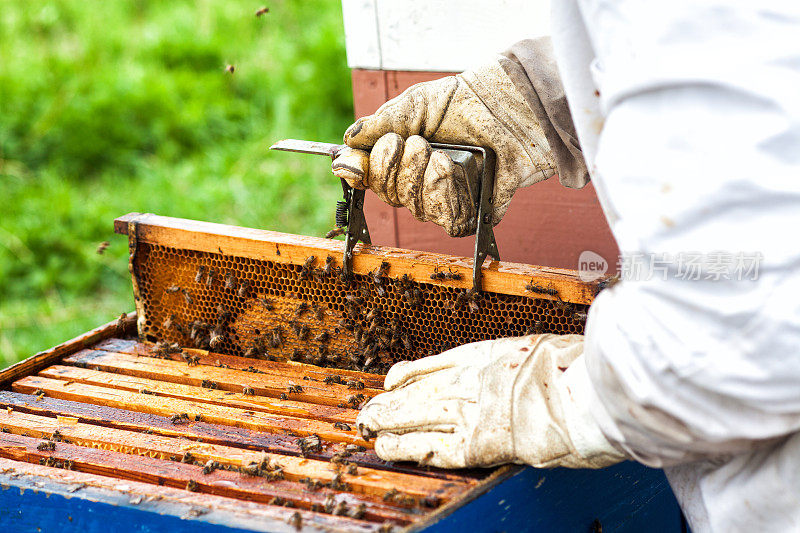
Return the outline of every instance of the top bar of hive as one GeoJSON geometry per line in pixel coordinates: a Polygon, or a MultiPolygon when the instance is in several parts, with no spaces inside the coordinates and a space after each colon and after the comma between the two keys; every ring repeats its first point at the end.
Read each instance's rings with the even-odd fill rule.
{"type": "Polygon", "coordinates": [[[133,213],[115,220],[115,232],[129,235],[131,263],[141,339],[166,340],[205,349],[213,329],[218,336],[213,347],[216,352],[281,360],[292,359],[324,366],[383,372],[397,360],[418,358],[474,341],[533,333],[582,333],[586,310],[600,287],[597,282],[583,282],[576,271],[486,260],[483,272],[483,292],[472,306],[466,298],[472,282],[472,259],[372,245],[357,244],[353,260],[353,280],[346,284],[334,273],[340,266],[345,242],[145,214],[133,213]],[[209,331],[195,336],[190,330],[199,324],[209,331]],[[449,274],[444,280],[431,278],[437,271],[449,274]],[[303,266],[314,255],[311,268],[303,266]]]}

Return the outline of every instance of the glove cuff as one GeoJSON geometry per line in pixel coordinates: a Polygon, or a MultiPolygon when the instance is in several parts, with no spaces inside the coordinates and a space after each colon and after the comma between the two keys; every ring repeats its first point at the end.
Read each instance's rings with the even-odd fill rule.
{"type": "Polygon", "coordinates": [[[583,354],[574,361],[564,373],[561,383],[563,390],[563,401],[562,406],[565,429],[574,448],[576,453],[590,464],[592,468],[600,468],[614,464],[628,458],[625,454],[614,448],[602,432],[593,412],[600,410],[605,411],[590,381],[583,354]]]}

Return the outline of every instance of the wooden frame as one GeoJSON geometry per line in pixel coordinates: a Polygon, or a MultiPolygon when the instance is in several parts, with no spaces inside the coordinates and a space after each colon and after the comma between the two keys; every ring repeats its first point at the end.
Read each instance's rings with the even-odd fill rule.
{"type": "MultiPolygon", "coordinates": [[[[340,266],[344,247],[343,241],[318,238],[147,214],[131,213],[115,220],[115,232],[127,235],[129,222],[136,224],[138,242],[184,249],[301,265],[308,255],[331,254],[340,266]]],[[[359,243],[356,247],[353,262],[353,272],[364,275],[377,269],[383,261],[391,261],[393,277],[408,274],[415,282],[466,289],[471,289],[472,259],[382,246],[366,245],[359,243]],[[440,270],[462,273],[462,280],[439,281],[430,279],[430,275],[440,270]]],[[[590,304],[599,289],[599,281],[585,282],[580,279],[577,272],[571,270],[495,261],[487,259],[483,268],[483,290],[519,296],[534,296],[525,286],[532,281],[555,291],[551,294],[535,294],[537,298],[566,301],[581,304],[590,304]]]]}

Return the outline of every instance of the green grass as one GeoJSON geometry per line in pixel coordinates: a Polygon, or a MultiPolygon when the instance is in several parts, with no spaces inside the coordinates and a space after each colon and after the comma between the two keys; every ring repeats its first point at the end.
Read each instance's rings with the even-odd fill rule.
{"type": "Polygon", "coordinates": [[[121,0],[110,2],[5,0],[0,11],[0,239],[0,364],[6,365],[83,332],[133,308],[125,237],[112,235],[113,218],[135,211],[307,234],[321,234],[332,225],[333,205],[341,190],[325,159],[266,151],[275,139],[294,137],[336,142],[352,119],[352,100],[339,1],[267,1],[271,12],[259,18],[253,16],[261,4],[241,1],[121,0]],[[112,241],[104,255],[95,253],[99,242],[112,241]],[[236,67],[233,75],[224,71],[228,63],[236,67]]]}

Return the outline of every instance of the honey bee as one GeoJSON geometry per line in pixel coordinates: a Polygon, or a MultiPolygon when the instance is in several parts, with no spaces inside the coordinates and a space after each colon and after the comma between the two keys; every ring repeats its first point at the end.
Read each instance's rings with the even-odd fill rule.
{"type": "Polygon", "coordinates": [[[55,442],[51,441],[47,440],[49,441],[44,441],[38,444],[37,446],[37,450],[42,451],[54,451],[56,447],[55,442]]]}
{"type": "Polygon", "coordinates": [[[278,348],[282,346],[284,342],[281,326],[276,326],[272,331],[270,342],[270,346],[273,348],[278,348]]]}
{"type": "Polygon", "coordinates": [[[178,424],[186,422],[184,421],[189,421],[189,417],[187,413],[178,413],[171,415],[170,420],[173,424],[178,424]]]}
{"type": "Polygon", "coordinates": [[[351,511],[350,516],[355,519],[363,519],[366,514],[366,504],[361,503],[351,511]]]}
{"type": "Polygon", "coordinates": [[[181,291],[181,287],[180,287],[176,285],[172,285],[165,289],[165,292],[171,294],[176,293],[179,291],[181,291]]]}
{"type": "Polygon", "coordinates": [[[360,380],[349,380],[346,384],[348,388],[348,389],[357,390],[363,390],[365,387],[364,382],[360,380]]]}
{"type": "Polygon", "coordinates": [[[235,71],[235,66],[231,64],[227,64],[224,70],[228,73],[232,75],[235,71]]]}
{"type": "Polygon", "coordinates": [[[382,261],[375,275],[377,277],[384,276],[388,274],[390,268],[390,264],[386,261],[382,261]]]}
{"type": "Polygon", "coordinates": [[[318,335],[314,338],[314,341],[323,343],[327,343],[330,339],[330,336],[328,332],[323,331],[318,335]]]}
{"type": "Polygon", "coordinates": [[[422,505],[429,508],[434,508],[440,506],[440,497],[433,495],[429,495],[421,500],[422,505]]]}
{"type": "Polygon", "coordinates": [[[338,325],[342,328],[348,331],[353,331],[355,326],[354,322],[350,319],[345,318],[338,321],[338,325]]]}
{"type": "Polygon", "coordinates": [[[357,466],[356,464],[352,462],[348,464],[347,473],[350,475],[358,475],[358,471],[357,466]]]}
{"type": "Polygon", "coordinates": [[[102,241],[98,246],[96,250],[96,254],[102,255],[108,247],[110,245],[110,241],[102,241]]]}
{"type": "Polygon", "coordinates": [[[189,452],[185,452],[181,460],[182,463],[189,464],[194,464],[195,460],[195,457],[189,452]]]}
{"type": "Polygon", "coordinates": [[[303,389],[302,386],[295,384],[290,384],[287,389],[289,394],[293,393],[298,394],[303,393],[303,389]]]}
{"type": "Polygon", "coordinates": [[[453,272],[451,268],[449,267],[448,266],[448,271],[449,272],[445,273],[445,278],[451,280],[459,280],[463,279],[463,275],[462,274],[457,272],[453,272]]]}
{"type": "Polygon", "coordinates": [[[244,386],[243,389],[242,394],[245,395],[255,395],[255,392],[253,388],[249,386],[244,386]]]}
{"type": "Polygon", "coordinates": [[[387,502],[394,501],[396,497],[400,494],[398,490],[395,488],[393,488],[388,491],[384,493],[382,497],[383,501],[387,502]]]}
{"type": "Polygon", "coordinates": [[[406,350],[412,350],[412,344],[410,338],[407,333],[401,333],[399,337],[403,345],[406,350]]]}
{"type": "Polygon", "coordinates": [[[333,514],[339,516],[347,516],[349,509],[347,504],[345,500],[340,500],[334,509],[333,514]]]}
{"type": "Polygon", "coordinates": [[[209,271],[205,281],[205,285],[208,287],[211,287],[216,279],[217,271],[215,268],[210,268],[209,271]]]}
{"type": "Polygon", "coordinates": [[[315,314],[316,317],[318,321],[323,321],[326,313],[325,312],[324,308],[320,306],[315,306],[314,310],[315,314]]]}
{"type": "Polygon", "coordinates": [[[373,308],[367,313],[366,317],[365,317],[367,321],[373,322],[377,320],[380,320],[381,314],[379,309],[377,308],[373,308]]]}
{"type": "Polygon", "coordinates": [[[306,302],[300,302],[297,307],[295,313],[296,316],[301,316],[306,312],[309,310],[309,304],[306,302]]]}
{"type": "Polygon", "coordinates": [[[532,292],[538,294],[544,294],[552,296],[558,296],[559,294],[557,290],[551,286],[552,287],[543,287],[537,283],[532,280],[527,284],[525,286],[525,291],[532,292]]]}
{"type": "Polygon", "coordinates": [[[345,402],[349,405],[354,409],[357,409],[360,404],[365,400],[365,396],[360,393],[350,395],[345,398],[345,402]]]}
{"type": "Polygon", "coordinates": [[[446,278],[445,273],[437,270],[434,271],[434,272],[429,275],[430,279],[435,280],[442,280],[446,278]]]}
{"type": "Polygon", "coordinates": [[[333,273],[334,265],[334,261],[333,257],[329,255],[329,256],[326,257],[325,265],[323,268],[323,273],[325,276],[329,276],[333,273]]]}
{"type": "Polygon", "coordinates": [[[217,330],[213,330],[210,336],[209,345],[212,349],[216,349],[224,340],[224,336],[217,330]]]}
{"type": "Polygon", "coordinates": [[[224,288],[227,289],[231,289],[235,288],[236,284],[236,279],[234,275],[234,274],[230,273],[230,272],[225,275],[224,288]]]}
{"type": "Polygon", "coordinates": [[[612,287],[621,281],[621,278],[619,274],[615,274],[617,275],[612,276],[601,281],[597,284],[596,293],[598,293],[601,291],[612,287]]]}
{"type": "Polygon", "coordinates": [[[280,400],[286,400],[288,399],[288,395],[285,393],[281,393],[279,397],[280,400]]]}
{"type": "Polygon", "coordinates": [[[211,473],[215,470],[219,468],[220,466],[219,462],[215,461],[216,460],[209,459],[205,464],[203,468],[202,473],[207,475],[211,473]]]}
{"type": "Polygon", "coordinates": [[[211,380],[205,379],[204,378],[201,382],[201,387],[211,389],[218,389],[219,387],[217,383],[211,380]]]}
{"type": "Polygon", "coordinates": [[[288,520],[289,525],[293,527],[299,532],[302,528],[302,515],[297,511],[295,511],[288,520]]]}
{"type": "Polygon", "coordinates": [[[203,279],[205,275],[206,271],[206,267],[202,265],[200,266],[199,266],[195,276],[194,280],[196,283],[200,283],[203,279]]]}
{"type": "Polygon", "coordinates": [[[307,325],[304,324],[300,325],[299,330],[297,334],[298,339],[303,340],[307,340],[309,336],[310,332],[310,328],[307,325]]]}
{"type": "Polygon", "coordinates": [[[168,357],[173,354],[182,353],[183,349],[176,343],[163,342],[159,342],[154,346],[153,350],[153,354],[158,357],[168,357]]]}
{"type": "Polygon", "coordinates": [[[167,330],[172,329],[172,328],[175,324],[176,319],[177,319],[176,315],[172,314],[164,320],[162,324],[163,329],[167,330]]]}
{"type": "Polygon", "coordinates": [[[329,231],[325,234],[325,238],[330,239],[343,235],[346,231],[346,227],[335,227],[329,231]]]}
{"type": "Polygon", "coordinates": [[[181,289],[182,293],[183,293],[184,299],[187,305],[191,305],[195,302],[194,301],[190,293],[187,289],[181,289]]]}
{"type": "Polygon", "coordinates": [[[386,297],[388,293],[384,286],[379,284],[376,288],[376,292],[379,297],[386,297]]]}
{"type": "Polygon", "coordinates": [[[237,292],[238,297],[243,298],[247,296],[249,288],[250,288],[250,282],[246,280],[242,282],[239,285],[237,292]]]}
{"type": "Polygon", "coordinates": [[[294,348],[290,359],[293,361],[301,361],[305,358],[305,354],[302,350],[298,348],[294,348]]]}
{"type": "Polygon", "coordinates": [[[322,445],[320,437],[314,434],[305,437],[298,440],[298,444],[300,448],[301,454],[304,456],[310,452],[320,453],[322,449],[322,445]]]}
{"type": "Polygon", "coordinates": [[[301,268],[300,279],[309,279],[313,271],[313,265],[316,260],[316,257],[312,255],[312,256],[307,257],[301,268]]]}
{"type": "Polygon", "coordinates": [[[335,384],[340,384],[343,382],[343,378],[341,376],[337,375],[328,375],[324,378],[323,382],[328,385],[335,384]]]}
{"type": "Polygon", "coordinates": [[[545,327],[543,322],[539,321],[535,321],[532,327],[527,329],[526,331],[526,335],[535,334],[540,334],[544,333],[545,327]]]}
{"type": "Polygon", "coordinates": [[[342,422],[337,422],[334,424],[334,428],[339,429],[345,431],[350,431],[351,427],[347,424],[342,422]]]}
{"type": "Polygon", "coordinates": [[[575,311],[572,316],[575,321],[585,322],[588,318],[588,314],[585,312],[575,311]]]}
{"type": "Polygon", "coordinates": [[[265,14],[269,12],[269,8],[267,7],[263,7],[259,9],[258,9],[255,14],[256,17],[260,17],[265,14]]]}

